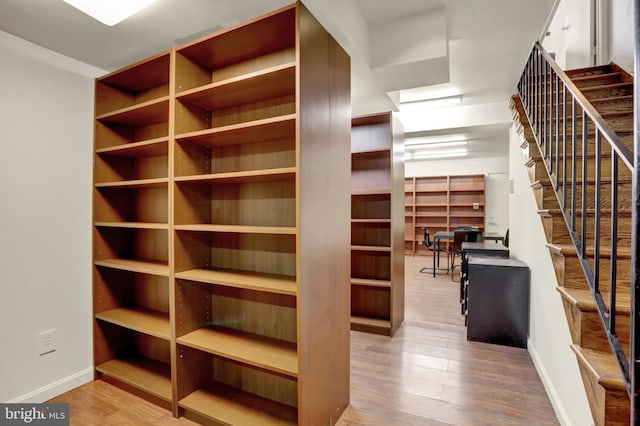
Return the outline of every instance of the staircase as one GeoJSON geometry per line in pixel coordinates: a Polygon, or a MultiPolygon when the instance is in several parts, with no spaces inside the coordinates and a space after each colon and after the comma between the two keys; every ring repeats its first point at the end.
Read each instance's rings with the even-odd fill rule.
{"type": "Polygon", "coordinates": [[[632,178],[633,122],[633,78],[613,64],[562,72],[538,43],[534,48],[519,84],[519,94],[512,97],[510,104],[515,124],[519,134],[527,168],[557,279],[557,290],[562,300],[572,338],[572,349],[576,355],[594,420],[597,425],[628,425],[630,421],[630,383],[629,364],[631,301],[632,178]]]}

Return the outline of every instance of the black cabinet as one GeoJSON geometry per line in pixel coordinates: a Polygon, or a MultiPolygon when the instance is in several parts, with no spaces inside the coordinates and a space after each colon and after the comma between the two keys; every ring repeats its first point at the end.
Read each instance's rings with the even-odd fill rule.
{"type": "Polygon", "coordinates": [[[468,281],[467,278],[467,261],[469,256],[496,257],[505,258],[509,258],[509,249],[502,244],[486,241],[481,242],[463,242],[461,246],[461,263],[460,286],[460,294],[461,312],[463,315],[466,311],[466,286],[468,281]]]}
{"type": "Polygon", "coordinates": [[[467,277],[468,281],[466,295],[467,313],[467,339],[516,347],[526,348],[529,322],[529,269],[526,264],[516,259],[511,258],[481,257],[469,256],[467,262],[467,277]]]}

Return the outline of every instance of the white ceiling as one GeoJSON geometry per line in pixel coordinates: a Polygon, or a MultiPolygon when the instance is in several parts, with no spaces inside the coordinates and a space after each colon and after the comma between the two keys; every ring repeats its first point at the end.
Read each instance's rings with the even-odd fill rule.
{"type": "MultiPolygon", "coordinates": [[[[305,0],[305,4],[352,57],[352,108],[355,115],[398,108],[398,101],[460,93],[464,101],[458,106],[471,120],[448,121],[440,128],[428,119],[424,128],[415,119],[406,129],[421,135],[467,132],[472,139],[477,132],[478,152],[486,145],[487,155],[495,155],[495,147],[489,146],[497,127],[507,128],[505,116],[489,117],[482,105],[496,111],[495,103],[506,103],[515,90],[515,85],[531,47],[542,33],[555,0],[305,0]],[[472,119],[474,115],[488,116],[482,122],[472,119]]],[[[116,69],[207,33],[239,23],[288,4],[292,0],[161,0],[129,19],[113,27],[107,27],[59,0],[0,0],[0,30],[107,71],[116,69]]]]}

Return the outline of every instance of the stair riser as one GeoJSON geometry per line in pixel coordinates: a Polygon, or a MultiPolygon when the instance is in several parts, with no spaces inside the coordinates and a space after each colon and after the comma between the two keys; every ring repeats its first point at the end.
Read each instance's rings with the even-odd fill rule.
{"type": "MultiPolygon", "coordinates": [[[[586,312],[582,311],[568,300],[563,298],[563,305],[566,314],[573,343],[585,348],[589,348],[605,352],[612,349],[606,335],[602,322],[597,312],[591,311],[586,312]]],[[[629,315],[618,314],[616,317],[616,331],[620,339],[624,351],[628,357],[629,345],[629,315]]]]}
{"type": "MultiPolygon", "coordinates": [[[[601,115],[612,114],[633,114],[633,97],[627,96],[622,97],[606,98],[602,98],[602,100],[594,99],[590,101],[592,105],[601,115]]],[[[551,107],[553,110],[553,117],[555,117],[556,111],[555,112],[556,107],[555,98],[551,102],[546,104],[548,111],[551,107]]],[[[567,101],[567,115],[571,114],[572,105],[571,104],[572,100],[571,96],[568,96],[567,101]]],[[[563,116],[564,102],[561,96],[560,101],[560,109],[559,113],[561,117],[563,116]]]]}
{"type": "MultiPolygon", "coordinates": [[[[627,115],[620,115],[604,117],[607,122],[615,132],[630,132],[633,128],[633,117],[632,113],[627,115]]],[[[545,123],[534,123],[541,127],[541,133],[551,134],[554,139],[557,132],[561,139],[564,131],[564,124],[561,120],[558,125],[556,123],[555,116],[552,120],[547,120],[545,130],[545,123]]],[[[582,137],[583,123],[582,117],[579,117],[576,121],[576,134],[580,134],[582,137]]],[[[591,135],[595,134],[595,125],[589,118],[587,121],[587,134],[591,135]]],[[[568,136],[572,135],[573,127],[573,121],[570,117],[567,121],[567,134],[568,136]]]]}
{"type": "MultiPolygon", "coordinates": [[[[560,213],[549,216],[541,217],[544,227],[548,242],[556,244],[571,244],[571,240],[566,225],[560,213]]],[[[627,216],[618,218],[618,231],[617,242],[619,248],[625,247],[630,249],[631,245],[631,218],[627,216]]],[[[601,230],[600,241],[602,246],[609,247],[611,240],[610,236],[611,234],[611,220],[610,215],[602,215],[600,224],[601,230]]],[[[593,244],[593,240],[595,223],[595,219],[592,214],[587,216],[587,240],[588,244],[593,244]]],[[[582,222],[580,217],[576,224],[577,233],[581,235],[582,222]]]]}
{"type": "MultiPolygon", "coordinates": [[[[587,76],[574,76],[570,79],[579,89],[583,90],[586,88],[608,86],[622,83],[621,76],[616,73],[603,73],[587,76]]],[[[543,89],[546,84],[547,90],[547,98],[553,93],[555,97],[555,89],[557,84],[555,76],[548,74],[546,76],[543,74],[529,84],[523,86],[525,90],[533,86],[535,90],[537,90],[542,87],[543,89]]],[[[561,92],[563,84],[561,80],[558,82],[561,92]]]]}
{"type": "MultiPolygon", "coordinates": [[[[596,165],[599,165],[601,179],[607,181],[611,181],[612,173],[612,164],[611,157],[604,154],[600,157],[600,162],[596,161],[595,156],[587,156],[587,179],[594,181],[597,174],[596,165]]],[[[552,175],[555,179],[556,165],[561,183],[566,169],[567,179],[567,185],[571,185],[570,181],[573,175],[573,158],[568,157],[565,165],[562,156],[554,160],[553,165],[548,159],[546,162],[547,167],[551,169],[552,175]]],[[[632,174],[631,170],[623,164],[618,162],[618,180],[630,181],[632,174]]],[[[582,181],[583,171],[582,157],[577,157],[575,166],[576,170],[576,177],[578,181],[582,181]]],[[[545,167],[541,165],[538,167],[545,167]]]]}
{"type": "Polygon", "coordinates": [[[611,390],[604,389],[598,382],[597,378],[593,376],[589,368],[579,363],[580,372],[586,387],[588,399],[594,420],[596,425],[617,426],[628,425],[630,416],[628,395],[625,391],[611,390]]]}
{"type": "Polygon", "coordinates": [[[612,97],[633,95],[633,84],[624,84],[616,86],[611,87],[591,88],[582,91],[585,96],[590,100],[595,99],[607,98],[612,97]]]}
{"type": "MultiPolygon", "coordinates": [[[[539,188],[534,188],[534,194],[540,210],[553,209],[559,207],[553,188],[549,183],[542,181],[543,185],[539,188]]],[[[618,189],[618,201],[616,209],[631,209],[632,205],[631,196],[630,183],[620,183],[618,189]]],[[[611,209],[611,183],[601,183],[601,196],[600,209],[611,209]]],[[[587,195],[586,202],[588,208],[595,208],[595,185],[590,183],[587,187],[587,195]]],[[[578,183],[575,188],[576,196],[576,209],[581,209],[582,203],[582,184],[578,183]]],[[[567,186],[567,204],[570,208],[572,200],[572,186],[567,186]]],[[[560,200],[563,199],[562,181],[558,193],[560,200]]]]}
{"type": "MultiPolygon", "coordinates": [[[[633,84],[628,83],[618,84],[619,85],[601,87],[595,86],[583,88],[582,92],[589,101],[597,99],[610,98],[624,96],[629,96],[633,95],[633,84]]],[[[555,92],[553,92],[553,96],[548,95],[547,102],[551,99],[555,101],[555,92]]]]}
{"type": "MultiPolygon", "coordinates": [[[[569,288],[588,289],[584,273],[577,257],[573,256],[565,256],[555,253],[551,253],[551,255],[558,284],[569,288]]],[[[618,259],[617,270],[617,287],[624,291],[630,289],[631,272],[630,259],[618,259]]],[[[610,259],[606,258],[601,258],[600,262],[601,292],[608,292],[610,287],[608,280],[610,273],[610,259]]]]}
{"type": "MultiPolygon", "coordinates": [[[[586,348],[590,348],[605,352],[611,350],[611,346],[606,336],[603,324],[597,312],[581,312],[581,331],[579,344],[586,348]]],[[[620,339],[624,351],[628,358],[629,350],[629,332],[630,320],[629,315],[618,314],[616,317],[616,332],[620,339]]]]}
{"type": "Polygon", "coordinates": [[[605,74],[613,72],[612,71],[609,65],[602,65],[595,67],[589,67],[570,70],[565,70],[565,74],[571,79],[576,78],[587,76],[600,75],[605,74]]]}
{"type": "Polygon", "coordinates": [[[572,80],[577,87],[581,89],[588,87],[593,87],[609,85],[614,84],[621,82],[621,76],[616,73],[611,74],[600,74],[595,76],[583,77],[573,77],[572,80]]]}

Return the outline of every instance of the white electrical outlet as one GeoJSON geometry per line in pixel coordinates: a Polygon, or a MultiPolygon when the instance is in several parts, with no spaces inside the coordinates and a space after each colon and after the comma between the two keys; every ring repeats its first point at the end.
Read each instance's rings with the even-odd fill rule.
{"type": "Polygon", "coordinates": [[[38,339],[38,343],[39,355],[44,355],[52,352],[56,350],[56,329],[45,331],[38,333],[37,337],[38,339]]]}

